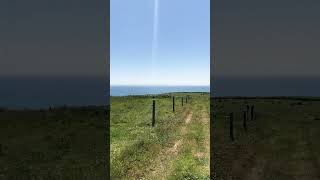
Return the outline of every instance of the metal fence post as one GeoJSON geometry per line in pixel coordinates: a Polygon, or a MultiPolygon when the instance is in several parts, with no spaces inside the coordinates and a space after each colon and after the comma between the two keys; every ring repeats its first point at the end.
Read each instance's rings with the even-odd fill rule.
{"type": "Polygon", "coordinates": [[[234,119],[233,118],[233,113],[230,113],[230,117],[229,115],[230,121],[230,137],[231,141],[234,141],[234,134],[233,129],[234,131],[233,122],[234,119]]]}
{"type": "Polygon", "coordinates": [[[246,111],[243,111],[243,126],[245,131],[247,131],[246,121],[247,119],[247,115],[246,111]]]}
{"type": "Polygon", "coordinates": [[[153,100],[153,106],[152,110],[153,108],[152,115],[152,127],[156,126],[155,125],[155,100],[153,100]]]}
{"type": "Polygon", "coordinates": [[[173,96],[173,112],[175,112],[175,96],[173,96]]]}

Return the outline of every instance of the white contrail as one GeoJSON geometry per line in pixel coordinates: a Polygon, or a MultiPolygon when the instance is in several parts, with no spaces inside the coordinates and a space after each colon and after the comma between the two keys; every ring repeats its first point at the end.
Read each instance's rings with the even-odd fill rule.
{"type": "Polygon", "coordinates": [[[153,25],[153,30],[152,47],[152,52],[151,56],[152,66],[152,83],[155,83],[155,72],[156,68],[155,66],[156,56],[156,52],[158,41],[158,25],[159,7],[159,0],[154,0],[154,8],[153,25]]]}

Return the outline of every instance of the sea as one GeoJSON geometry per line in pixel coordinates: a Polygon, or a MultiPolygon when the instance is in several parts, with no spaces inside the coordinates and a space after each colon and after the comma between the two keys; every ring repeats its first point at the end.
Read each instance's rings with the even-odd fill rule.
{"type": "Polygon", "coordinates": [[[0,107],[9,108],[46,108],[50,106],[64,106],[62,105],[73,106],[104,105],[109,103],[109,95],[114,96],[142,95],[151,94],[157,94],[173,92],[212,92],[209,94],[216,96],[316,96],[320,97],[320,77],[266,77],[262,78],[248,77],[217,78],[211,82],[211,91],[209,86],[112,86],[109,90],[104,78],[89,78],[85,77],[67,78],[63,77],[57,78],[26,77],[6,78],[1,77],[0,80],[0,107]]]}
{"type": "Polygon", "coordinates": [[[217,78],[212,82],[211,87],[211,96],[246,96],[250,97],[255,96],[297,96],[316,97],[320,97],[320,76],[277,76],[271,77],[229,77],[217,78]]]}
{"type": "Polygon", "coordinates": [[[7,78],[2,77],[0,80],[0,107],[15,109],[27,108],[30,109],[46,108],[52,106],[78,106],[101,105],[108,103],[108,97],[106,97],[106,87],[105,78],[87,77],[5,77],[7,78]]]}
{"type": "Polygon", "coordinates": [[[210,92],[210,86],[111,86],[110,91],[110,95],[113,96],[119,96],[138,95],[145,95],[160,94],[174,92],[210,92]]]}

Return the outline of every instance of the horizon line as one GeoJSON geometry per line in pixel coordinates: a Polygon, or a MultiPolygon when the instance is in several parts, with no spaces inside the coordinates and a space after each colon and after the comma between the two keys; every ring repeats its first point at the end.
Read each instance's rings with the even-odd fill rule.
{"type": "Polygon", "coordinates": [[[110,86],[210,86],[210,84],[175,84],[177,85],[173,84],[110,84],[110,86]]]}

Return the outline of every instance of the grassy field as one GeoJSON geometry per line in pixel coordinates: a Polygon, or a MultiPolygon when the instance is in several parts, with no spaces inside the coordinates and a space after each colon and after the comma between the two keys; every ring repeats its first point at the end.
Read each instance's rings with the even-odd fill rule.
{"type": "Polygon", "coordinates": [[[111,179],[209,179],[209,144],[210,140],[209,127],[209,93],[175,93],[155,96],[156,102],[156,121],[154,129],[151,125],[152,117],[152,97],[148,96],[111,97],[111,112],[110,114],[111,126],[110,132],[111,136],[111,179]],[[181,97],[186,97],[187,95],[191,97],[187,104],[185,101],[182,107],[181,97]],[[174,113],[172,109],[172,96],[176,97],[176,106],[174,113]]]}
{"type": "Polygon", "coordinates": [[[105,144],[105,111],[103,107],[90,107],[76,108],[66,107],[49,110],[1,110],[0,115],[0,180],[8,180],[12,179],[17,180],[41,179],[56,180],[82,180],[103,179],[104,175],[105,144]]]}
{"type": "Polygon", "coordinates": [[[216,116],[213,120],[213,141],[214,145],[213,152],[213,160],[214,160],[212,176],[217,179],[262,180],[291,180],[295,179],[304,180],[313,180],[320,179],[320,145],[319,141],[320,137],[320,103],[319,99],[309,100],[303,98],[299,99],[288,99],[213,99],[212,107],[216,112],[216,116]],[[255,119],[247,121],[247,133],[243,127],[243,114],[241,113],[247,104],[255,106],[255,119]],[[235,113],[234,124],[235,141],[233,143],[229,137],[229,120],[225,116],[231,112],[235,113]]]}

